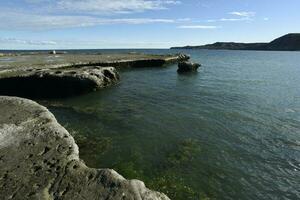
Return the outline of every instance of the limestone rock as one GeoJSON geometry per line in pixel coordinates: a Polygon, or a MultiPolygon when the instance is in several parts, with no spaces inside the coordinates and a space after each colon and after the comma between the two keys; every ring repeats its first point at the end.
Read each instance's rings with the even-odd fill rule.
{"type": "Polygon", "coordinates": [[[201,65],[197,63],[187,62],[181,62],[178,64],[178,68],[177,72],[179,73],[188,72],[196,72],[197,70],[201,65]]]}
{"type": "Polygon", "coordinates": [[[28,53],[6,54],[7,60],[2,60],[0,68],[3,69],[27,69],[31,68],[46,69],[53,68],[70,67],[74,67],[78,68],[90,66],[91,67],[97,66],[108,67],[124,68],[137,67],[161,67],[181,61],[185,61],[189,59],[189,55],[180,54],[158,55],[138,53],[137,54],[123,53],[115,53],[111,54],[105,53],[98,54],[100,53],[76,53],[68,52],[56,51],[56,55],[50,55],[47,53],[36,52],[28,53]]]}
{"type": "Polygon", "coordinates": [[[115,199],[154,200],[168,200],[167,195],[152,191],[146,188],[143,182],[136,180],[127,180],[113,170],[109,169],[96,169],[88,168],[79,158],[79,150],[72,136],[58,123],[53,115],[44,107],[30,100],[13,97],[7,97],[1,96],[0,101],[0,199],[20,199],[24,200],[29,199],[49,200],[50,199],[74,199],[78,200],[85,199],[91,199],[95,200],[100,199],[111,200],[115,199]]]}
{"type": "Polygon", "coordinates": [[[36,98],[52,98],[72,96],[84,93],[101,88],[109,86],[118,82],[119,78],[119,75],[115,68],[111,67],[84,67],[80,68],[72,68],[50,69],[32,69],[12,71],[5,72],[4,74],[0,75],[0,95],[5,95],[25,97],[36,98]]]}

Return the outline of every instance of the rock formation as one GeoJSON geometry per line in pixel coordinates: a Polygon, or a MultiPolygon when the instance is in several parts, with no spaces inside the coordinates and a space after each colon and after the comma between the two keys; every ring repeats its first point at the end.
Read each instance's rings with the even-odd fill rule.
{"type": "Polygon", "coordinates": [[[0,94],[13,96],[37,98],[45,98],[73,96],[108,86],[117,83],[119,79],[119,76],[115,68],[111,67],[83,67],[81,68],[72,68],[50,69],[35,69],[19,70],[5,71],[4,73],[0,73],[0,94]]]}
{"type": "Polygon", "coordinates": [[[143,182],[136,180],[127,180],[113,170],[107,169],[92,169],[87,167],[79,158],[79,150],[72,136],[58,123],[53,115],[45,108],[30,100],[13,97],[5,97],[1,96],[0,102],[0,199],[37,199],[41,200],[60,199],[74,199],[78,200],[83,199],[98,199],[113,200],[118,199],[151,200],[168,200],[168,197],[163,194],[149,190],[145,186],[143,182]]]}
{"type": "Polygon", "coordinates": [[[135,54],[130,56],[126,55],[77,55],[67,54],[55,55],[34,54],[21,56],[15,55],[12,62],[2,61],[0,67],[0,95],[20,96],[14,97],[0,96],[0,199],[40,199],[44,200],[73,199],[100,199],[111,200],[115,199],[150,200],[170,200],[167,196],[161,193],[152,191],[146,188],[143,182],[136,180],[127,180],[112,169],[96,169],[88,168],[79,158],[79,150],[72,136],[58,123],[53,115],[44,107],[30,100],[19,98],[19,97],[42,98],[55,98],[76,95],[112,85],[119,81],[119,75],[114,67],[160,67],[166,64],[189,60],[189,56],[180,54],[176,55],[143,55],[135,54]]]}
{"type": "Polygon", "coordinates": [[[30,52],[32,53],[6,54],[7,61],[3,60],[0,63],[0,69],[30,69],[35,68],[40,69],[76,67],[77,68],[81,67],[94,66],[109,66],[118,68],[131,67],[161,67],[167,64],[174,63],[181,61],[185,61],[189,59],[189,56],[183,54],[165,55],[152,55],[139,53],[133,54],[96,54],[90,53],[86,54],[82,53],[78,54],[73,54],[69,52],[56,52],[56,55],[51,55],[43,53],[37,52],[30,52]]]}
{"type": "Polygon", "coordinates": [[[190,72],[196,72],[197,70],[201,65],[197,63],[187,62],[181,62],[178,64],[178,68],[177,72],[179,73],[190,72]]]}
{"type": "Polygon", "coordinates": [[[23,55],[7,56],[8,59],[13,59],[13,62],[9,61],[1,61],[0,66],[0,95],[4,95],[24,97],[39,99],[44,98],[53,98],[73,96],[101,88],[117,83],[119,80],[119,75],[115,68],[134,67],[161,67],[167,64],[188,60],[190,57],[184,54],[168,55],[125,54],[107,54],[103,55],[87,54],[67,54],[51,55],[39,53],[28,54],[23,55]]]}

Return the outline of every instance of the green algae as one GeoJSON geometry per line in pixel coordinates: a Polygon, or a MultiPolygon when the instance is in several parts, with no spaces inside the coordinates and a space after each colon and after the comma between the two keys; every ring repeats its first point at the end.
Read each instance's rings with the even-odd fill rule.
{"type": "Polygon", "coordinates": [[[193,139],[185,139],[181,141],[171,150],[166,155],[163,163],[160,163],[160,166],[148,166],[152,169],[151,176],[149,176],[149,172],[142,171],[138,163],[140,163],[142,159],[142,155],[138,152],[133,152],[131,157],[128,160],[130,161],[119,162],[113,166],[114,169],[127,178],[132,179],[139,179],[144,181],[149,188],[159,191],[164,193],[172,199],[192,200],[196,199],[203,200],[210,200],[210,198],[204,193],[200,191],[195,188],[190,187],[178,174],[178,170],[182,170],[185,166],[189,165],[192,161],[201,151],[200,141],[193,139]]]}
{"type": "Polygon", "coordinates": [[[91,167],[97,167],[99,164],[99,158],[98,160],[99,155],[103,155],[106,152],[111,148],[112,144],[111,138],[107,137],[86,135],[76,134],[76,132],[72,131],[71,133],[73,136],[77,145],[78,144],[80,157],[82,157],[86,159],[88,165],[91,167]]]}
{"type": "Polygon", "coordinates": [[[191,139],[187,139],[182,141],[178,144],[176,149],[168,155],[167,160],[167,164],[175,167],[179,165],[182,165],[187,163],[188,162],[193,160],[196,154],[197,155],[201,150],[201,149],[199,141],[191,139]]]}

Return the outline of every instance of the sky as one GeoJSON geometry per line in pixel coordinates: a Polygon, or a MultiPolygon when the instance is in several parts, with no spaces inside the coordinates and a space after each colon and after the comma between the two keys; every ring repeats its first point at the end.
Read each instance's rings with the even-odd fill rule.
{"type": "Polygon", "coordinates": [[[0,0],[0,49],[86,49],[129,48],[168,48],[172,46],[197,45],[212,43],[219,41],[226,42],[268,42],[284,34],[300,32],[300,0],[0,0]]]}

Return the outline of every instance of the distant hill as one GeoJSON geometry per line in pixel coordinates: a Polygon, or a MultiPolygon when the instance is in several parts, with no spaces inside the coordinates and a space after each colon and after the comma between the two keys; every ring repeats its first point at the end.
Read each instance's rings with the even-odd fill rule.
{"type": "Polygon", "coordinates": [[[225,50],[259,50],[280,51],[300,51],[300,33],[291,33],[276,39],[269,43],[245,43],[223,42],[217,42],[213,44],[209,44],[200,46],[191,46],[177,47],[173,47],[170,49],[204,49],[225,50]]]}

